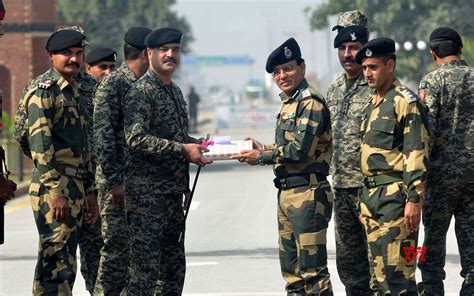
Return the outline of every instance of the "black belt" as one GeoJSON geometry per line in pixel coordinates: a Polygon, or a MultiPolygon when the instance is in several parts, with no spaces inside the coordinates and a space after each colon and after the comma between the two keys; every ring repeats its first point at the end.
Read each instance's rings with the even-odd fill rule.
{"type": "Polygon", "coordinates": [[[84,168],[80,167],[76,167],[64,165],[56,165],[54,168],[61,174],[69,177],[76,178],[80,180],[84,180],[87,176],[87,170],[84,168]]]}
{"type": "Polygon", "coordinates": [[[381,185],[390,184],[396,182],[402,181],[403,179],[402,174],[399,172],[391,172],[393,173],[389,173],[381,175],[374,176],[364,177],[364,181],[365,187],[369,188],[373,188],[381,185]]]}
{"type": "Polygon", "coordinates": [[[277,177],[273,180],[274,184],[277,189],[287,189],[305,186],[309,186],[311,183],[311,175],[315,176],[317,181],[320,182],[327,181],[326,176],[320,173],[314,173],[312,174],[308,174],[295,176],[285,177],[277,177]]]}

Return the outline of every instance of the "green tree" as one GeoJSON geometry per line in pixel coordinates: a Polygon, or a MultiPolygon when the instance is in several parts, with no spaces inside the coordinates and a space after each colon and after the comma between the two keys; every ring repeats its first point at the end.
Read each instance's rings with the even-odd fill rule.
{"type": "Polygon", "coordinates": [[[186,35],[183,39],[183,52],[189,51],[189,44],[193,39],[191,29],[189,24],[185,18],[178,15],[172,8],[176,1],[174,0],[136,0],[132,1],[124,0],[56,0],[58,21],[70,24],[77,24],[83,27],[86,33],[88,41],[95,46],[103,46],[115,49],[122,56],[123,37],[125,33],[130,27],[139,26],[144,26],[152,29],[167,26],[179,29],[186,35]]]}
{"type": "MultiPolygon", "coordinates": [[[[416,49],[417,41],[422,40],[428,43],[430,33],[437,27],[444,26],[453,28],[459,32],[466,42],[474,36],[474,28],[472,20],[474,13],[474,7],[471,0],[441,0],[437,1],[427,0],[400,0],[396,1],[380,0],[331,0],[317,7],[308,7],[305,11],[309,19],[309,27],[313,30],[331,27],[336,24],[328,24],[328,16],[337,14],[341,12],[356,9],[362,11],[369,19],[368,27],[371,32],[371,37],[382,36],[392,38],[400,44],[409,41],[416,47],[409,52],[400,47],[397,53],[397,74],[410,80],[417,82],[428,72],[436,68],[429,53],[429,48],[421,51],[416,49]]],[[[474,49],[472,45],[463,49],[466,57],[474,55],[474,49]]]]}

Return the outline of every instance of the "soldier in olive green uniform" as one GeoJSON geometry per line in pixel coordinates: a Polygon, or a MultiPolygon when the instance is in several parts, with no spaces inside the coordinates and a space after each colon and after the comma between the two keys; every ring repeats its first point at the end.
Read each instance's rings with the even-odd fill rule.
{"type": "MultiPolygon", "coordinates": [[[[76,253],[78,238],[78,229],[82,224],[85,194],[92,195],[94,190],[89,148],[87,144],[86,126],[87,128],[86,102],[79,96],[79,88],[74,79],[79,72],[83,59],[83,48],[85,36],[79,32],[71,30],[62,30],[52,34],[48,40],[46,47],[52,62],[52,68],[38,79],[36,85],[30,88],[22,99],[26,110],[28,133],[27,138],[34,166],[29,192],[36,223],[40,237],[40,242],[33,289],[33,295],[71,295],[76,273],[76,253]]],[[[89,212],[94,217],[89,217],[90,221],[96,221],[97,213],[89,212]]]]}
{"type": "Polygon", "coordinates": [[[420,287],[424,288],[423,295],[431,296],[444,295],[444,288],[443,281],[445,277],[444,269],[446,252],[446,236],[452,216],[456,219],[455,228],[462,268],[460,273],[464,280],[460,295],[474,295],[474,129],[474,70],[461,57],[461,52],[463,45],[462,40],[457,32],[449,28],[438,28],[430,35],[430,48],[433,59],[439,68],[425,76],[421,81],[419,90],[420,100],[424,101],[428,111],[428,117],[431,137],[430,146],[430,165],[428,170],[427,195],[423,208],[423,222],[425,229],[424,247],[426,247],[425,256],[426,261],[420,261],[418,265],[421,271],[423,283],[420,287]]]}
{"type": "Polygon", "coordinates": [[[412,248],[416,250],[419,224],[421,217],[421,206],[425,193],[425,187],[429,138],[427,128],[426,115],[415,94],[400,84],[394,76],[395,64],[395,42],[388,38],[378,38],[368,42],[361,48],[356,56],[356,61],[363,66],[364,74],[369,86],[375,90],[375,94],[370,97],[363,111],[361,122],[362,145],[361,150],[361,165],[365,186],[360,199],[361,219],[364,223],[373,261],[374,271],[380,292],[384,295],[417,295],[415,279],[416,261],[409,261],[404,250],[412,248]]]}
{"type": "Polygon", "coordinates": [[[366,26],[366,18],[359,11],[342,13],[338,25],[338,33],[334,41],[334,47],[338,49],[338,57],[345,72],[329,85],[326,101],[330,110],[333,135],[334,153],[331,163],[332,184],[335,197],[334,207],[336,236],[336,261],[338,273],[348,296],[357,295],[372,295],[369,285],[373,270],[369,267],[367,246],[364,228],[358,219],[359,213],[357,208],[359,197],[363,184],[363,177],[360,171],[360,142],[359,133],[362,110],[368,98],[372,93],[365,80],[361,66],[354,61],[358,50],[369,40],[366,26]],[[353,23],[347,23],[348,19],[353,23]]]}
{"type": "Polygon", "coordinates": [[[145,40],[150,66],[148,72],[131,87],[124,100],[124,125],[127,150],[127,157],[125,174],[126,216],[130,231],[130,255],[129,282],[126,295],[154,295],[157,288],[157,280],[161,280],[158,294],[168,296],[181,295],[183,287],[186,267],[184,248],[184,240],[179,239],[184,230],[183,194],[189,193],[189,162],[204,166],[210,162],[202,156],[201,141],[190,137],[188,133],[188,119],[185,102],[181,90],[172,82],[171,78],[179,63],[182,32],[169,28],[161,28],[150,33],[145,40]]]}
{"type": "Polygon", "coordinates": [[[273,74],[275,81],[281,90],[282,107],[278,116],[275,139],[275,144],[263,145],[254,139],[254,150],[244,152],[233,157],[251,164],[273,164],[276,177],[274,181],[278,190],[278,206],[280,263],[283,277],[287,283],[286,288],[288,295],[333,295],[327,264],[326,235],[328,224],[331,218],[333,203],[333,197],[330,185],[327,179],[332,153],[332,141],[330,116],[324,100],[307,82],[304,77],[306,67],[299,47],[295,39],[290,38],[271,53],[267,61],[266,71],[273,74]]]}
{"type": "Polygon", "coordinates": [[[104,241],[104,245],[101,251],[101,257],[94,295],[119,295],[126,286],[129,261],[129,232],[125,216],[123,187],[125,167],[125,146],[123,102],[125,95],[131,87],[148,69],[148,61],[144,39],[151,30],[143,27],[133,27],[128,30],[124,37],[124,54],[125,60],[117,70],[104,77],[97,86],[94,96],[94,132],[94,149],[97,166],[96,171],[96,183],[99,194],[100,215],[102,223],[101,230],[104,241]]]}

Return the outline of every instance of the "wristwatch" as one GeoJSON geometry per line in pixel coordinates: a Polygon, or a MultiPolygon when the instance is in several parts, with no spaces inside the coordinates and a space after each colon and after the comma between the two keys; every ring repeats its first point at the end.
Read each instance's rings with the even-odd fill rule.
{"type": "Polygon", "coordinates": [[[260,152],[259,155],[257,162],[257,164],[262,165],[262,166],[265,165],[264,159],[263,155],[264,156],[263,152],[260,152]]]}

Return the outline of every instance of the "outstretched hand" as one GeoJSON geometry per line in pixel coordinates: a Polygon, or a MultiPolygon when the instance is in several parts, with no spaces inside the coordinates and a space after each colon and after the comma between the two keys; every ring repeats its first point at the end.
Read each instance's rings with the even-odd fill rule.
{"type": "Polygon", "coordinates": [[[195,164],[200,166],[204,166],[213,162],[202,155],[203,152],[207,152],[210,151],[202,146],[203,145],[197,144],[183,144],[182,147],[182,151],[187,160],[195,164]]]}
{"type": "Polygon", "coordinates": [[[251,165],[256,165],[260,154],[260,151],[256,149],[252,149],[254,150],[246,150],[242,151],[238,154],[233,155],[232,154],[231,159],[236,159],[241,162],[245,162],[251,165]]]}

